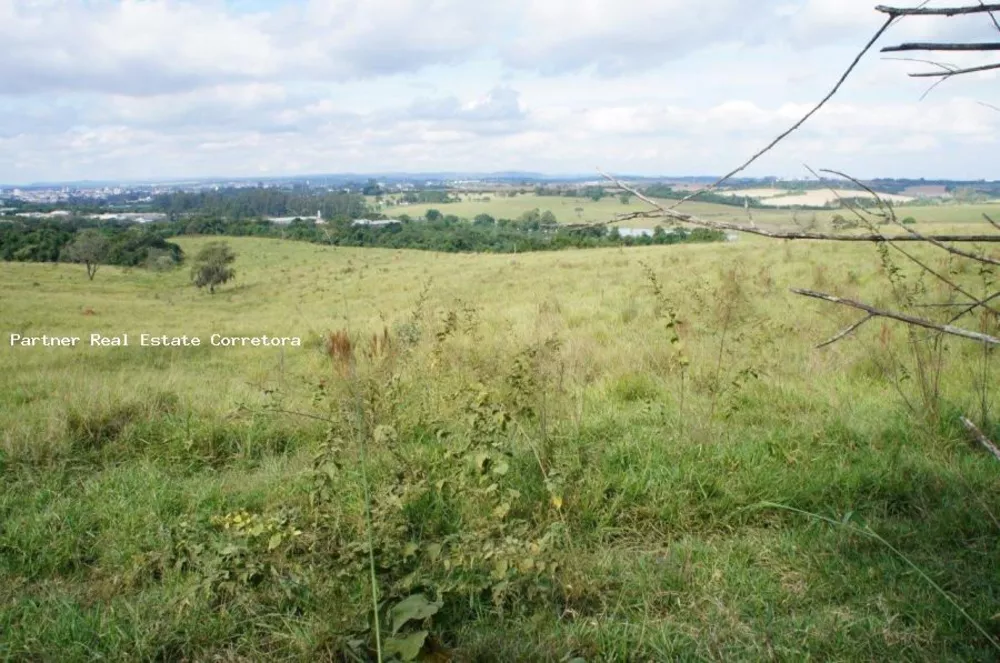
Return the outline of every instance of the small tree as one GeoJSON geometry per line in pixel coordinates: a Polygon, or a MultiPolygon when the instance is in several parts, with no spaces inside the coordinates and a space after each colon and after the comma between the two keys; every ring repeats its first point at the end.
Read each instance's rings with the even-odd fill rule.
{"type": "Polygon", "coordinates": [[[236,260],[236,255],[226,242],[212,242],[203,247],[195,258],[191,276],[194,284],[199,288],[208,286],[210,294],[214,294],[215,287],[235,278],[235,271],[230,265],[236,260]]]}
{"type": "Polygon", "coordinates": [[[110,242],[99,230],[91,228],[79,231],[67,248],[65,256],[69,261],[85,264],[89,281],[93,279],[99,266],[107,257],[110,247],[110,242]]]}

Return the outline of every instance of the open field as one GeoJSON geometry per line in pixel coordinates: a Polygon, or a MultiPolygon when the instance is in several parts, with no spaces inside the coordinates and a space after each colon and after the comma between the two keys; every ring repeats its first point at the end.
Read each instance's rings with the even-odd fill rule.
{"type": "MultiPolygon", "coordinates": [[[[549,196],[539,196],[532,193],[509,198],[501,198],[494,195],[488,202],[464,201],[450,204],[418,204],[388,207],[383,210],[389,217],[406,213],[412,217],[422,217],[428,209],[437,209],[443,213],[470,219],[481,213],[489,214],[497,218],[515,219],[525,212],[535,209],[552,211],[560,223],[576,223],[585,222],[600,223],[612,221],[618,214],[647,210],[647,205],[633,198],[628,204],[622,204],[617,197],[606,197],[597,202],[587,198],[572,198],[549,196]]],[[[995,218],[1000,217],[1000,203],[976,204],[900,205],[895,208],[899,218],[913,217],[918,223],[968,223],[974,225],[986,225],[981,215],[986,212],[995,218]]],[[[820,224],[827,224],[836,213],[849,216],[851,212],[822,210],[793,212],[786,210],[753,209],[752,214],[756,222],[778,226],[794,225],[793,218],[803,225],[814,219],[820,224]]],[[[711,219],[745,220],[746,216],[741,208],[730,206],[692,201],[684,204],[683,211],[711,219]]],[[[650,227],[654,222],[644,219],[635,219],[612,224],[631,228],[650,227]]],[[[663,200],[664,206],[670,206],[677,201],[663,200]]]]}
{"type": "MultiPolygon", "coordinates": [[[[90,283],[79,265],[0,263],[0,658],[12,660],[316,661],[371,657],[369,550],[374,560],[384,635],[426,633],[425,661],[823,660],[994,661],[998,651],[928,579],[938,586],[993,638],[1000,638],[1000,465],[969,444],[955,417],[979,412],[982,347],[945,340],[941,419],[931,422],[906,408],[925,409],[904,328],[875,321],[829,349],[813,347],[856,319],[850,312],[793,296],[788,287],[805,287],[892,304],[872,246],[771,242],[747,237],[736,243],[480,256],[334,247],[235,237],[237,281],[211,296],[190,286],[186,270],[162,273],[102,267],[90,283]],[[303,347],[211,347],[210,336],[301,336],[303,347]],[[11,334],[81,336],[84,347],[10,347],[11,334]],[[404,624],[386,614],[416,592],[442,601],[404,624]],[[143,333],[201,337],[201,347],[136,347],[143,333]],[[131,347],[85,347],[90,334],[130,335],[131,347]],[[352,345],[324,343],[332,330],[347,330],[352,345]],[[891,353],[909,366],[909,380],[892,370],[891,353]]],[[[572,222],[576,205],[592,220],[639,205],[528,196],[482,203],[397,207],[414,216],[430,206],[459,215],[513,216],[537,206],[572,222]]],[[[964,220],[978,227],[992,207],[914,207],[905,212],[929,229],[964,220]]],[[[732,215],[733,208],[696,203],[691,212],[732,215]]],[[[952,277],[978,289],[976,270],[955,270],[952,277]]],[[[208,240],[181,236],[178,241],[189,255],[208,240]]],[[[1000,395],[992,389],[986,397],[996,414],[1000,395]]]]}
{"type": "MultiPolygon", "coordinates": [[[[840,199],[851,198],[868,198],[875,199],[873,195],[865,191],[841,189],[821,189],[805,191],[795,191],[783,189],[740,189],[719,191],[720,195],[744,196],[758,199],[763,205],[772,206],[822,206],[835,203],[840,199]]],[[[903,205],[914,200],[912,196],[884,193],[880,193],[879,197],[884,201],[899,205],[903,205]]]]}

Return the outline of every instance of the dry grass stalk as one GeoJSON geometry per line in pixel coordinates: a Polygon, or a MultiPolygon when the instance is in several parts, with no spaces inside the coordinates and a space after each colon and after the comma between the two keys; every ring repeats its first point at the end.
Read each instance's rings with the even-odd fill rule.
{"type": "Polygon", "coordinates": [[[325,345],[326,352],[333,362],[335,367],[339,368],[343,372],[347,372],[353,361],[353,345],[347,330],[340,330],[328,333],[325,345]]]}

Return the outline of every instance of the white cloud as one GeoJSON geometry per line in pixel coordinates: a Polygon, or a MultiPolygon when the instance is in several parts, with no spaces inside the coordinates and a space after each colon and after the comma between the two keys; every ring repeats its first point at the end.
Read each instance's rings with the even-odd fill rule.
{"type": "MultiPolygon", "coordinates": [[[[301,0],[289,3],[256,1],[254,12],[239,11],[222,0],[0,0],[0,181],[336,171],[434,169],[589,171],[598,165],[626,172],[707,173],[726,171],[809,110],[883,20],[868,0],[723,0],[708,4],[677,0],[481,0],[301,0]]],[[[825,154],[858,175],[996,176],[991,167],[1000,114],[976,102],[991,101],[995,72],[949,81],[919,102],[928,82],[905,77],[926,65],[882,61],[872,52],[834,101],[758,166],[758,173],[800,173],[803,160],[820,166],[825,154]]],[[[996,38],[986,18],[901,22],[883,40],[996,38]]],[[[966,55],[946,58],[960,66],[983,60],[966,55]]]]}

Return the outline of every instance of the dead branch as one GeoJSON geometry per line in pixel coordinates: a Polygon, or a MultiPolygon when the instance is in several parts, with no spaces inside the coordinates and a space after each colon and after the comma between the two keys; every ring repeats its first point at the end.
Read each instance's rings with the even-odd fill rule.
{"type": "Polygon", "coordinates": [[[948,77],[997,69],[1000,69],[1000,63],[996,63],[985,65],[951,70],[946,72],[920,72],[907,74],[908,76],[916,78],[943,77],[948,77]]]}
{"type": "MultiPolygon", "coordinates": [[[[1000,22],[997,18],[993,11],[987,10],[987,12],[995,28],[1000,32],[1000,22]]],[[[986,7],[986,6],[983,0],[978,0],[981,9],[986,7]]]]}
{"type": "MultiPolygon", "coordinates": [[[[622,189],[631,193],[657,209],[654,211],[636,212],[619,215],[610,221],[582,224],[567,224],[565,228],[588,228],[597,225],[608,225],[616,222],[642,218],[647,219],[665,219],[673,223],[680,222],[716,230],[742,232],[775,239],[842,241],[856,242],[909,241],[921,241],[911,235],[897,235],[889,236],[876,233],[862,234],[845,234],[804,231],[790,231],[768,230],[760,227],[725,221],[710,220],[664,207],[627,185],[608,175],[602,173],[622,189]]],[[[1000,235],[926,235],[925,239],[932,239],[942,242],[976,242],[993,243],[1000,242],[1000,235]]]]}
{"type": "Polygon", "coordinates": [[[948,240],[942,240],[934,236],[924,235],[906,225],[900,224],[916,241],[925,241],[951,254],[967,258],[985,264],[1000,265],[1000,261],[984,254],[976,254],[944,244],[943,241],[950,241],[948,240]]]}
{"type": "Polygon", "coordinates": [[[960,337],[992,345],[1000,345],[1000,339],[989,335],[964,329],[950,325],[941,325],[925,319],[897,312],[880,309],[865,303],[805,289],[792,289],[791,292],[804,296],[819,299],[864,311],[875,317],[882,317],[960,337]]]}
{"type": "Polygon", "coordinates": [[[962,311],[949,320],[948,324],[953,324],[966,315],[967,315],[982,305],[986,304],[996,299],[1000,298],[1000,292],[997,292],[977,303],[969,305],[962,311]]]}
{"type": "Polygon", "coordinates": [[[867,314],[864,318],[848,327],[830,339],[816,346],[816,349],[820,349],[832,345],[855,331],[863,325],[875,317],[873,314],[867,314]]]}
{"type": "Polygon", "coordinates": [[[1000,50],[1000,42],[962,43],[941,43],[917,42],[915,43],[905,43],[894,46],[883,47],[879,52],[930,51],[972,51],[976,52],[995,51],[1000,50]]]}
{"type": "Polygon", "coordinates": [[[974,439],[996,458],[1000,461],[1000,449],[968,418],[963,416],[961,422],[974,439]]]}
{"type": "Polygon", "coordinates": [[[906,8],[891,7],[883,5],[876,6],[876,11],[886,14],[893,18],[905,16],[944,16],[949,17],[959,15],[986,13],[996,11],[1000,11],[1000,4],[981,4],[978,6],[972,6],[937,8],[926,8],[922,7],[906,8]]]}
{"type": "MultiPolygon", "coordinates": [[[[909,226],[899,223],[895,218],[895,214],[892,213],[891,219],[895,222],[918,241],[926,241],[939,248],[947,252],[979,262],[989,264],[1000,265],[1000,260],[994,259],[984,254],[975,254],[943,244],[941,240],[931,236],[926,236],[909,226]]],[[[838,171],[825,169],[820,172],[825,172],[837,175],[849,180],[860,186],[876,197],[880,204],[884,204],[878,194],[864,184],[853,178],[838,171]]],[[[893,241],[899,241],[895,237],[893,241]]]]}
{"type": "Polygon", "coordinates": [[[949,63],[944,63],[939,61],[922,58],[906,57],[883,57],[882,60],[889,61],[914,62],[936,66],[949,71],[953,71],[959,68],[957,65],[949,63]]]}
{"type": "Polygon", "coordinates": [[[788,136],[797,130],[826,104],[837,93],[865,55],[885,32],[896,20],[897,16],[891,15],[859,52],[829,92],[811,109],[795,123],[743,163],[707,187],[691,193],[678,201],[669,208],[673,210],[704,192],[712,191],[731,178],[744,170],[773,148],[788,136]]]}
{"type": "MultiPolygon", "coordinates": [[[[932,268],[916,257],[897,245],[891,239],[885,241],[893,248],[919,267],[973,302],[973,310],[980,306],[1000,316],[1000,312],[964,289],[952,280],[932,268]]],[[[886,205],[880,195],[872,189],[857,179],[838,171],[830,169],[822,169],[821,172],[829,173],[845,178],[863,189],[875,198],[879,205],[880,209],[885,208],[887,219],[921,241],[926,241],[923,235],[917,231],[900,222],[891,206],[886,205]]],[[[951,253],[951,248],[939,243],[930,242],[951,253]]],[[[837,198],[842,200],[838,194],[837,198]]],[[[831,189],[836,194],[836,190],[831,189]]]]}
{"type": "Polygon", "coordinates": [[[1000,230],[1000,224],[999,224],[988,215],[989,214],[984,213],[983,216],[990,224],[999,230],[1000,230]]]}

